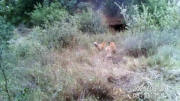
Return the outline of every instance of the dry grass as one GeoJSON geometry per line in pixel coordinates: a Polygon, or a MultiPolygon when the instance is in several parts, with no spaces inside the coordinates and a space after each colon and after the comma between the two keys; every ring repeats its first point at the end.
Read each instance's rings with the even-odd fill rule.
{"type": "MultiPolygon", "coordinates": [[[[56,52],[52,53],[54,54],[55,61],[53,65],[54,67],[52,78],[56,77],[55,78],[53,82],[56,82],[58,86],[61,79],[67,80],[65,84],[65,87],[52,99],[56,100],[63,99],[68,101],[75,100],[86,99],[90,98],[102,101],[108,101],[120,99],[129,99],[129,101],[131,97],[126,90],[127,87],[123,87],[123,85],[127,85],[128,87],[129,88],[137,83],[139,83],[144,79],[140,79],[136,76],[142,74],[136,73],[133,71],[137,69],[143,66],[142,65],[139,61],[143,60],[141,58],[137,59],[133,58],[134,57],[125,56],[125,54],[122,54],[123,50],[118,50],[118,52],[111,58],[107,58],[105,57],[106,55],[105,51],[99,52],[93,44],[93,41],[97,39],[92,39],[88,40],[87,37],[83,37],[83,38],[87,38],[82,40],[87,40],[90,42],[84,43],[90,46],[90,48],[84,47],[77,47],[76,49],[70,50],[67,49],[59,53],[60,52],[56,52]],[[62,68],[63,70],[67,76],[66,78],[62,78],[62,76],[60,72],[60,69],[62,72],[62,68]],[[116,82],[120,81],[122,82],[120,83],[122,84],[118,83],[116,82]],[[128,80],[124,80],[126,77],[128,80]],[[119,89],[123,90],[119,92],[119,89]],[[125,81],[121,81],[122,79],[125,81]],[[66,96],[66,98],[63,97],[66,96]],[[127,76],[130,75],[132,76],[127,76]]],[[[109,39],[114,38],[114,36],[110,35],[109,34],[109,39]]],[[[80,44],[82,44],[81,41],[80,44]]],[[[119,47],[119,45],[116,46],[119,47]]],[[[103,37],[98,37],[101,38],[103,37]]],[[[79,45],[82,46],[84,45],[79,45]]]]}
{"type": "MultiPolygon", "coordinates": [[[[53,50],[45,52],[44,56],[42,57],[32,65],[32,63],[28,63],[29,67],[34,70],[27,76],[31,77],[30,81],[31,85],[35,85],[30,88],[39,88],[40,89],[38,93],[43,98],[39,98],[43,100],[60,101],[72,101],[76,100],[99,101],[132,101],[138,98],[133,96],[134,92],[135,93],[139,91],[133,91],[134,87],[143,83],[151,82],[155,85],[157,84],[152,77],[153,74],[148,70],[147,64],[146,57],[140,56],[137,58],[129,56],[122,46],[122,42],[124,41],[124,36],[120,34],[113,35],[108,33],[104,35],[94,35],[90,36],[86,35],[77,35],[78,45],[72,49],[63,49],[60,51],[55,51],[53,50]],[[94,46],[93,42],[96,41],[100,42],[105,41],[107,42],[113,40],[118,48],[117,53],[110,58],[106,58],[106,51],[100,51],[94,46]]],[[[143,97],[139,99],[146,100],[143,97]]]]}

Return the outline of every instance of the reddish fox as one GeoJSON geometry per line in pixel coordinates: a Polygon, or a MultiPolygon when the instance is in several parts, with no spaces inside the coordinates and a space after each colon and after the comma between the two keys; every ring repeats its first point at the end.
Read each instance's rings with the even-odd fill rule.
{"type": "Polygon", "coordinates": [[[113,52],[115,54],[117,49],[115,43],[113,42],[108,42],[108,45],[105,50],[106,50],[106,57],[111,57],[113,52]]]}
{"type": "Polygon", "coordinates": [[[99,44],[96,42],[94,42],[94,45],[100,50],[98,51],[102,51],[105,47],[106,46],[106,42],[101,42],[103,43],[99,44]]]}

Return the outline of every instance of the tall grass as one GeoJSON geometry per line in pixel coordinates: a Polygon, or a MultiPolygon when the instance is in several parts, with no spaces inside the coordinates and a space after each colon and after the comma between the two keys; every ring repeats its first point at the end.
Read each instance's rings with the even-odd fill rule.
{"type": "MultiPolygon", "coordinates": [[[[64,18],[55,21],[50,17],[46,18],[51,22],[52,19],[53,22],[49,24],[47,23],[40,27],[33,28],[29,35],[21,36],[19,34],[10,40],[6,50],[1,50],[1,54],[0,89],[0,100],[21,100],[19,101],[30,100],[36,101],[45,100],[63,100],[70,101],[79,100],[102,101],[125,100],[159,100],[157,101],[165,100],[170,101],[180,99],[179,94],[180,70],[179,72],[180,60],[179,52],[180,47],[179,42],[180,35],[179,34],[180,30],[178,28],[179,23],[178,18],[179,20],[178,6],[171,2],[168,6],[165,11],[161,10],[155,11],[153,14],[148,12],[148,8],[143,5],[143,12],[139,12],[137,6],[133,6],[135,11],[133,14],[127,14],[125,8],[118,6],[121,10],[121,12],[124,16],[129,29],[128,31],[118,33],[117,35],[113,35],[108,32],[104,34],[97,34],[89,35],[92,33],[101,33],[105,32],[104,27],[100,26],[99,16],[95,16],[92,11],[84,12],[79,15],[80,19],[76,19],[77,15],[68,17],[68,19],[64,18]],[[93,44],[94,41],[99,42],[106,41],[104,42],[113,41],[116,43],[118,50],[114,57],[106,60],[104,51],[100,52],[97,51],[93,44]],[[131,89],[134,85],[144,87],[138,91],[136,88],[135,92],[128,92],[127,89],[131,89]],[[140,98],[130,96],[134,93],[142,93],[140,98]],[[152,90],[155,88],[160,89],[161,86],[169,88],[166,89],[162,88],[161,90],[152,90]],[[159,17],[158,18],[159,24],[156,23],[154,16],[159,17]],[[154,95],[146,96],[145,93],[154,94],[160,94],[158,95],[154,95]],[[148,88],[146,87],[154,88],[148,91],[143,88],[148,88]],[[116,59],[119,63],[114,63],[112,59],[116,59]],[[118,88],[118,93],[112,89],[118,88]],[[169,11],[174,10],[174,13],[169,11]],[[123,98],[125,94],[127,96],[123,98]]],[[[44,10],[41,8],[33,13],[38,13],[44,10]]],[[[55,11],[59,12],[59,5],[55,11]]],[[[56,9],[58,5],[54,5],[56,9]]]]}

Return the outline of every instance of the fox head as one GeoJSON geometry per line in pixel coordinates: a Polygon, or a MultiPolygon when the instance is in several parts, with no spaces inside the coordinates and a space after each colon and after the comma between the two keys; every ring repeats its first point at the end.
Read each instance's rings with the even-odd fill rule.
{"type": "Polygon", "coordinates": [[[101,44],[103,47],[104,48],[106,46],[106,42],[102,42],[101,44]]]}

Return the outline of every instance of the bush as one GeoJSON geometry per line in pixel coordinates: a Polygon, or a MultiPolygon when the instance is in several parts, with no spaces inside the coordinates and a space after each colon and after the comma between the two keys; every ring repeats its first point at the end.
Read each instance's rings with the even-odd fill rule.
{"type": "MultiPolygon", "coordinates": [[[[0,16],[6,17],[5,21],[6,20],[8,20],[8,18],[9,18],[11,13],[13,12],[11,11],[15,8],[11,5],[11,2],[10,4],[5,2],[6,1],[1,1],[0,4],[0,16]],[[8,5],[8,6],[7,7],[7,5],[8,5]]],[[[13,0],[13,2],[14,2],[14,1],[13,0]]],[[[12,4],[13,4],[13,3],[12,2],[12,4]]],[[[9,20],[10,20],[11,19],[9,19],[9,20]]]]}
{"type": "Polygon", "coordinates": [[[179,56],[180,52],[179,49],[178,49],[174,46],[170,45],[167,45],[160,47],[157,49],[157,53],[153,55],[154,56],[148,58],[148,63],[150,66],[155,65],[159,65],[165,67],[172,67],[170,68],[175,67],[179,67],[180,65],[180,54],[179,56]]]}
{"type": "Polygon", "coordinates": [[[6,100],[5,99],[10,101],[11,99],[12,94],[11,93],[11,89],[10,84],[11,86],[11,80],[10,76],[12,76],[13,72],[13,66],[17,64],[17,62],[12,60],[16,58],[15,57],[12,53],[11,55],[11,51],[9,51],[9,49],[2,47],[0,47],[0,99],[6,100]]]}
{"type": "Polygon", "coordinates": [[[10,22],[5,22],[5,19],[4,18],[0,16],[0,45],[5,44],[7,44],[7,41],[13,36],[13,32],[14,26],[9,23],[10,22]]]}
{"type": "Polygon", "coordinates": [[[21,60],[21,59],[34,58],[34,59],[37,58],[42,58],[41,56],[46,49],[46,48],[42,46],[42,45],[37,42],[39,41],[33,41],[32,39],[24,38],[19,38],[18,41],[16,41],[13,45],[12,43],[9,47],[13,52],[16,56],[18,58],[21,60]]]}
{"type": "Polygon", "coordinates": [[[65,48],[69,47],[73,47],[76,43],[76,39],[74,35],[77,33],[77,27],[75,19],[75,17],[69,15],[69,13],[65,10],[62,7],[59,2],[54,2],[49,5],[45,4],[44,5],[38,4],[39,5],[35,6],[36,10],[35,10],[31,13],[32,21],[34,24],[43,26],[43,28],[39,28],[37,27],[36,31],[33,33],[37,34],[37,37],[41,44],[47,46],[50,50],[50,48],[57,49],[65,48]]]}
{"type": "Polygon", "coordinates": [[[30,22],[30,18],[29,13],[30,13],[36,8],[34,6],[39,3],[41,3],[42,5],[43,1],[44,0],[18,0],[18,1],[14,9],[15,14],[14,14],[16,18],[14,18],[18,20],[17,21],[16,23],[18,23],[22,21],[25,23],[29,23],[30,22]],[[20,19],[19,20],[17,19],[19,16],[20,19]]]}
{"type": "MultiPolygon", "coordinates": [[[[174,2],[166,2],[162,1],[162,5],[166,5],[167,6],[162,6],[165,8],[158,9],[158,8],[156,5],[153,10],[154,11],[149,11],[149,8],[147,7],[143,4],[140,6],[142,6],[142,10],[140,13],[139,8],[139,6],[135,5],[133,5],[132,11],[129,13],[127,9],[127,8],[130,8],[126,6],[120,6],[116,3],[115,3],[119,8],[121,10],[121,14],[124,16],[126,23],[128,26],[128,27],[132,32],[133,33],[138,31],[139,32],[145,31],[148,30],[164,29],[179,28],[178,24],[179,25],[180,24],[179,17],[180,19],[179,6],[174,2]]],[[[158,0],[157,2],[159,2],[158,0]]]]}
{"type": "Polygon", "coordinates": [[[44,0],[6,0],[2,1],[1,5],[3,6],[1,7],[5,9],[2,11],[1,9],[0,14],[1,15],[6,16],[6,21],[11,22],[13,24],[17,25],[21,23],[29,24],[30,26],[30,18],[29,13],[33,11],[34,9],[34,5],[38,4],[36,3],[41,3],[42,5],[43,1],[44,0]],[[5,5],[2,5],[4,3],[5,5]]]}
{"type": "Polygon", "coordinates": [[[129,36],[129,35],[126,37],[123,43],[123,47],[126,51],[127,53],[128,51],[128,54],[136,57],[140,55],[144,55],[146,56],[154,54],[157,50],[158,47],[165,45],[177,45],[178,41],[180,36],[177,31],[171,32],[173,31],[164,30],[166,31],[154,31],[152,32],[148,31],[143,33],[132,35],[129,36]]]}
{"type": "Polygon", "coordinates": [[[180,5],[176,4],[178,3],[174,1],[174,2],[168,4],[164,12],[162,9],[159,13],[160,13],[159,16],[157,12],[155,16],[157,16],[155,17],[161,16],[158,18],[160,27],[166,29],[179,29],[180,22],[179,18],[180,20],[180,14],[179,12],[180,8],[179,10],[180,5]]]}
{"type": "Polygon", "coordinates": [[[91,10],[93,9],[88,9],[88,11],[84,11],[80,14],[78,16],[78,29],[82,31],[83,32],[93,34],[102,33],[106,32],[106,27],[105,23],[103,26],[102,22],[104,21],[102,21],[100,16],[100,12],[95,13],[91,10]]]}
{"type": "MultiPolygon", "coordinates": [[[[50,52],[48,50],[36,41],[34,40],[29,36],[25,37],[21,37],[16,40],[12,38],[10,42],[9,41],[8,49],[4,50],[0,50],[3,54],[0,58],[2,58],[2,60],[0,60],[0,88],[1,90],[0,95],[0,99],[7,100],[8,98],[8,94],[5,93],[8,92],[4,89],[6,85],[10,96],[9,96],[10,100],[33,100],[37,99],[37,95],[42,94],[41,96],[45,97],[44,96],[42,90],[43,89],[45,89],[45,87],[50,86],[49,81],[50,80],[47,76],[48,67],[50,60],[46,54],[50,52]],[[1,71],[3,70],[7,78],[7,81],[4,77],[3,79],[3,74],[1,71]],[[42,69],[43,67],[43,71],[42,73],[42,69]]],[[[42,98],[40,99],[44,99],[46,98],[42,98]]]]}
{"type": "Polygon", "coordinates": [[[36,6],[35,5],[35,10],[32,12],[31,13],[32,22],[36,25],[42,25],[46,23],[47,24],[51,24],[55,22],[56,21],[61,21],[61,20],[66,18],[68,19],[70,15],[68,13],[66,10],[62,9],[62,7],[59,2],[55,2],[53,3],[49,4],[51,5],[43,4],[45,5],[39,4],[36,6]]]}
{"type": "Polygon", "coordinates": [[[54,24],[50,25],[45,25],[45,29],[44,29],[37,27],[33,33],[36,35],[37,40],[39,40],[41,44],[47,46],[50,50],[51,48],[54,49],[71,48],[75,45],[77,41],[76,40],[75,34],[77,33],[77,27],[74,17],[71,17],[69,21],[67,23],[66,19],[62,19],[64,20],[61,22],[54,22],[54,24]]]}
{"type": "Polygon", "coordinates": [[[11,95],[9,87],[9,79],[8,79],[12,74],[8,72],[13,68],[13,64],[17,64],[11,59],[14,59],[14,55],[10,53],[12,52],[10,50],[9,52],[8,43],[9,45],[8,41],[12,38],[13,34],[13,30],[14,28],[10,23],[6,22],[4,18],[0,16],[0,100],[3,99],[8,99],[10,101],[11,99],[11,95]],[[8,63],[12,61],[13,61],[12,63],[8,63]]]}
{"type": "Polygon", "coordinates": [[[156,10],[154,9],[158,10],[162,10],[161,9],[165,10],[167,5],[167,0],[134,0],[133,3],[138,5],[139,11],[142,12],[143,12],[143,9],[142,2],[144,6],[145,5],[147,8],[148,6],[148,12],[152,13],[156,10]]]}

